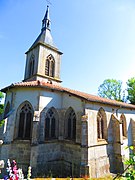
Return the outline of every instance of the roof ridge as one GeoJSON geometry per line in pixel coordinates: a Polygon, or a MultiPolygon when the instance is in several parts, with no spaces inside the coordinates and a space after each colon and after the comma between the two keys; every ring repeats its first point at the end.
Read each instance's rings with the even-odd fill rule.
{"type": "Polygon", "coordinates": [[[135,110],[135,105],[126,103],[124,102],[116,101],[118,100],[113,100],[101,97],[97,95],[94,95],[84,92],[72,89],[60,86],[55,84],[51,84],[46,82],[42,80],[38,80],[34,81],[25,81],[14,83],[13,83],[9,86],[4,88],[0,91],[5,92],[9,89],[15,87],[40,87],[53,89],[58,91],[70,93],[74,95],[75,96],[77,96],[91,102],[93,102],[107,104],[117,106],[130,108],[134,108],[135,110]]]}

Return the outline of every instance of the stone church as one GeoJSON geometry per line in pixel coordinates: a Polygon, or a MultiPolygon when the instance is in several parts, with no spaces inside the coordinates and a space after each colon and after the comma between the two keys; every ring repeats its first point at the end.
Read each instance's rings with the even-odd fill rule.
{"type": "Polygon", "coordinates": [[[128,145],[135,145],[135,135],[134,131],[135,127],[135,106],[133,105],[103,98],[74,90],[68,88],[62,87],[60,76],[60,68],[62,52],[54,45],[50,27],[51,23],[49,15],[49,8],[48,6],[45,15],[42,21],[42,26],[40,34],[26,53],[26,62],[24,80],[18,83],[14,83],[2,89],[2,92],[6,93],[5,104],[3,118],[5,122],[3,126],[0,130],[1,138],[4,142],[0,147],[0,158],[6,161],[15,159],[18,165],[25,172],[30,164],[32,168],[32,173],[33,177],[46,177],[51,174],[54,177],[66,177],[70,176],[77,177],[87,175],[91,177],[99,177],[104,176],[110,173],[114,173],[123,172],[124,168],[124,159],[129,157],[129,151],[124,149],[128,145]]]}

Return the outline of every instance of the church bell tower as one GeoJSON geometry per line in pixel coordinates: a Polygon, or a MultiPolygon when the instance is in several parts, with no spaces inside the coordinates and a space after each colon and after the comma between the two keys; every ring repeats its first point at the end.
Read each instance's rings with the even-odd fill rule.
{"type": "Polygon", "coordinates": [[[60,79],[60,68],[61,58],[62,52],[59,51],[54,44],[53,39],[51,33],[51,23],[49,15],[49,6],[47,6],[47,9],[44,17],[42,21],[42,25],[41,32],[33,44],[26,53],[26,63],[25,70],[24,81],[30,81],[37,80],[44,81],[48,83],[56,84],[60,84],[62,82],[60,79]]]}

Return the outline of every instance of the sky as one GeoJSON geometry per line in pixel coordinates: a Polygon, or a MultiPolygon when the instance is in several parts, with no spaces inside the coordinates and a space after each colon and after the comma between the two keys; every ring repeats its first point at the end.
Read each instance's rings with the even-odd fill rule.
{"type": "MultiPolygon", "coordinates": [[[[51,32],[54,41],[59,50],[63,52],[61,66],[61,74],[62,86],[96,95],[98,91],[98,87],[102,84],[105,79],[115,79],[120,80],[125,84],[128,79],[135,76],[135,0],[50,0],[51,4],[49,4],[51,23],[51,32]]],[[[24,73],[26,58],[25,53],[33,43],[41,31],[41,23],[45,13],[48,0],[0,0],[0,89],[5,87],[13,83],[22,81],[24,77],[24,73]]]]}

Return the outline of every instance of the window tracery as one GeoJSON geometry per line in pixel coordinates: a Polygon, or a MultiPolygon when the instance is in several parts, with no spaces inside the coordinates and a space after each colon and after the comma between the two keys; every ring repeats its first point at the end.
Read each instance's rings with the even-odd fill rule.
{"type": "Polygon", "coordinates": [[[75,140],[76,138],[76,116],[74,110],[71,108],[69,108],[66,113],[66,128],[65,126],[66,134],[66,138],[70,140],[75,140]]]}
{"type": "Polygon", "coordinates": [[[52,139],[57,138],[57,131],[56,133],[57,127],[57,122],[58,124],[57,120],[58,122],[56,110],[54,108],[50,108],[47,112],[45,120],[45,139],[52,139]]]}
{"type": "Polygon", "coordinates": [[[30,139],[31,137],[31,131],[32,127],[31,129],[33,116],[33,111],[30,105],[28,104],[30,103],[25,103],[21,109],[20,108],[19,115],[19,119],[18,134],[18,138],[21,139],[30,139]]]}

